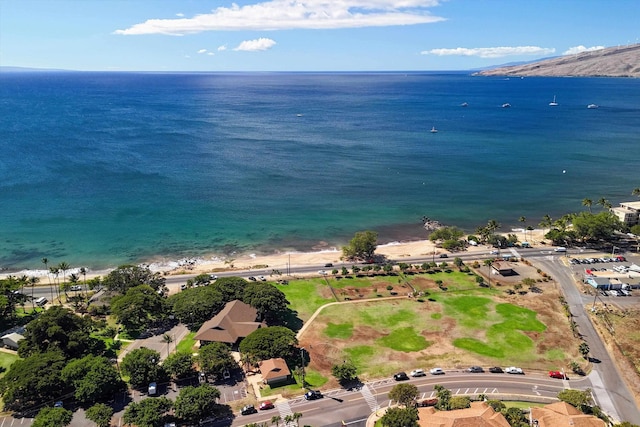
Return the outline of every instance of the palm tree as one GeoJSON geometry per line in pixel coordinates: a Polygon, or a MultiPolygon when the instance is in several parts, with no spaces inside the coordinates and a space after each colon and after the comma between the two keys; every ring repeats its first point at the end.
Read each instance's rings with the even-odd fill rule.
{"type": "MultiPolygon", "coordinates": [[[[525,216],[521,216],[518,221],[524,224],[526,222],[526,218],[525,216]]],[[[524,241],[526,241],[526,228],[523,225],[524,236],[524,241]]]]}
{"type": "Polygon", "coordinates": [[[279,427],[279,424],[282,420],[281,416],[277,415],[271,417],[271,424],[277,426],[275,427],[279,427]]]}
{"type": "Polygon", "coordinates": [[[640,197],[640,187],[638,187],[632,190],[632,195],[640,197]]]}
{"type": "Polygon", "coordinates": [[[166,333],[164,333],[162,337],[163,343],[164,341],[167,345],[167,357],[169,357],[170,349],[170,343],[174,342],[173,341],[173,339],[170,334],[166,333]]]}
{"type": "Polygon", "coordinates": [[[66,262],[62,261],[58,266],[58,268],[63,274],[63,278],[62,287],[66,297],[68,298],[68,293],[67,295],[68,287],[66,281],[66,271],[70,270],[70,265],[66,262]]]}
{"type": "Polygon", "coordinates": [[[47,271],[47,275],[49,283],[51,294],[51,301],[53,304],[54,300],[54,297],[53,288],[51,280],[51,276],[49,275],[50,271],[48,267],[48,260],[45,256],[43,259],[42,257],[42,262],[45,266],[45,270],[47,271]]]}
{"type": "Polygon", "coordinates": [[[299,423],[298,421],[302,416],[303,414],[299,412],[294,412],[292,416],[293,421],[295,421],[296,425],[297,426],[299,427],[299,423]]]}
{"type": "Polygon", "coordinates": [[[604,208],[609,209],[613,206],[611,204],[606,198],[602,197],[595,203],[602,206],[604,208]]]}
{"type": "Polygon", "coordinates": [[[31,294],[32,308],[35,312],[34,290],[35,285],[39,282],[40,279],[39,278],[35,276],[31,276],[29,279],[29,283],[31,287],[31,294]]]}
{"type": "Polygon", "coordinates": [[[293,423],[293,415],[287,415],[284,417],[284,421],[285,425],[289,425],[292,421],[293,423]]]}
{"type": "Polygon", "coordinates": [[[586,198],[582,200],[582,205],[587,207],[588,208],[590,213],[591,213],[591,209],[593,202],[591,199],[587,198],[586,198]]]}
{"type": "Polygon", "coordinates": [[[85,299],[88,298],[87,282],[86,278],[87,270],[85,267],[81,267],[79,270],[79,271],[83,276],[84,287],[85,295],[85,299]]]}
{"type": "Polygon", "coordinates": [[[552,218],[547,214],[546,213],[543,217],[542,221],[538,224],[544,229],[544,228],[548,228],[551,226],[552,222],[552,218]]]}
{"type": "Polygon", "coordinates": [[[500,225],[496,220],[492,219],[488,221],[487,226],[487,227],[490,231],[492,233],[499,228],[500,228],[500,225]]]}
{"type": "Polygon", "coordinates": [[[56,292],[56,295],[60,304],[61,304],[61,300],[59,292],[59,279],[58,281],[59,273],[60,271],[58,267],[49,267],[49,270],[50,274],[54,276],[54,280],[56,292]]]}

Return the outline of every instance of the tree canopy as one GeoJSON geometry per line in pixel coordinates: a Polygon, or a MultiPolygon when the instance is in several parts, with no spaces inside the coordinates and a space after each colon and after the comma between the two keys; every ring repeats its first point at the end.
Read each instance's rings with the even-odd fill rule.
{"type": "Polygon", "coordinates": [[[246,285],[244,292],[243,301],[248,304],[257,309],[259,318],[265,320],[270,323],[277,319],[281,318],[280,314],[286,311],[289,303],[283,292],[271,284],[259,282],[253,282],[246,285]]]}
{"type": "Polygon", "coordinates": [[[182,379],[192,377],[194,377],[196,373],[193,363],[194,362],[192,353],[189,351],[181,351],[169,355],[164,361],[162,365],[167,374],[176,379],[182,379]]]}
{"type": "Polygon", "coordinates": [[[211,342],[202,346],[197,357],[198,363],[202,371],[207,375],[212,375],[218,378],[221,378],[225,370],[230,370],[237,366],[237,364],[233,358],[229,346],[223,343],[217,342],[211,342]]]}
{"type": "Polygon", "coordinates": [[[413,407],[408,408],[390,407],[380,420],[383,427],[418,427],[418,413],[417,409],[413,407]]]}
{"type": "Polygon", "coordinates": [[[298,342],[295,333],[286,327],[278,326],[259,328],[251,333],[240,342],[240,352],[251,356],[258,360],[265,360],[279,357],[286,358],[293,353],[294,347],[298,342]]]}
{"type": "Polygon", "coordinates": [[[220,293],[224,302],[229,302],[235,300],[243,300],[245,287],[249,283],[244,278],[232,276],[230,277],[222,277],[216,280],[211,286],[220,293]]]}
{"type": "Polygon", "coordinates": [[[149,349],[145,347],[141,347],[130,352],[124,357],[120,365],[121,369],[124,374],[129,376],[129,382],[133,388],[147,387],[150,382],[156,382],[165,377],[165,374],[159,365],[160,359],[160,355],[157,351],[149,349]]]}
{"type": "Polygon", "coordinates": [[[624,225],[614,214],[609,211],[604,211],[596,214],[588,212],[582,212],[576,215],[572,221],[574,231],[579,239],[584,241],[597,240],[608,240],[615,232],[623,229],[624,225]]]}
{"type": "Polygon", "coordinates": [[[73,417],[73,413],[67,409],[46,407],[39,412],[34,419],[32,427],[61,427],[69,425],[71,422],[73,417]]]}
{"type": "Polygon", "coordinates": [[[73,360],[64,367],[61,373],[62,379],[74,389],[74,397],[82,404],[92,404],[99,401],[105,401],[111,399],[115,393],[123,391],[126,387],[115,368],[106,357],[101,357],[89,355],[79,359],[73,360]]]}
{"type": "Polygon", "coordinates": [[[332,373],[340,383],[342,385],[354,381],[357,377],[357,368],[353,362],[349,361],[345,361],[341,364],[337,364],[332,367],[332,373]]]}
{"type": "Polygon", "coordinates": [[[165,397],[158,397],[154,398],[145,399],[139,402],[132,402],[127,406],[123,416],[123,421],[127,424],[139,427],[163,427],[165,417],[169,411],[173,408],[173,402],[165,397]]]}
{"type": "Polygon", "coordinates": [[[591,402],[591,391],[588,389],[583,391],[575,389],[565,389],[558,393],[558,399],[567,403],[568,403],[584,412],[587,408],[591,402]]]}
{"type": "Polygon", "coordinates": [[[177,319],[186,324],[191,328],[197,328],[204,322],[210,319],[222,310],[225,304],[223,297],[220,292],[212,285],[187,289],[168,297],[167,303],[173,313],[177,319]]]}
{"type": "Polygon", "coordinates": [[[123,294],[130,288],[142,285],[148,285],[155,291],[164,290],[166,279],[159,273],[154,273],[148,268],[131,265],[123,265],[112,271],[103,279],[102,283],[109,291],[123,294]]]}
{"type": "Polygon", "coordinates": [[[2,393],[5,409],[19,412],[31,408],[44,404],[65,394],[68,390],[61,376],[61,372],[65,364],[65,356],[59,351],[35,354],[24,359],[19,359],[14,362],[7,373],[0,381],[0,392],[2,393]]]}
{"type": "Polygon", "coordinates": [[[53,350],[58,350],[67,358],[77,358],[89,354],[98,355],[104,353],[105,347],[104,342],[90,336],[96,325],[90,318],[78,316],[68,309],[58,306],[53,306],[44,312],[36,319],[27,324],[24,339],[20,341],[18,353],[21,357],[26,357],[36,353],[43,353],[53,350]]]}
{"type": "Polygon", "coordinates": [[[401,383],[394,386],[389,392],[389,398],[397,402],[405,407],[410,407],[414,406],[415,401],[419,394],[418,388],[415,385],[406,383],[401,383]]]}
{"type": "Polygon", "coordinates": [[[186,423],[192,425],[198,424],[202,420],[219,412],[219,405],[215,402],[220,396],[219,390],[207,384],[203,384],[196,387],[189,386],[182,389],[175,402],[175,415],[186,423]]]}
{"type": "Polygon", "coordinates": [[[92,406],[85,411],[86,418],[95,423],[99,427],[110,427],[114,411],[112,407],[103,403],[99,403],[92,406]]]}
{"type": "Polygon", "coordinates": [[[165,316],[164,298],[160,295],[149,285],[141,285],[128,288],[124,295],[114,297],[111,303],[111,312],[124,327],[130,331],[139,331],[149,326],[152,322],[165,316]]]}
{"type": "Polygon", "coordinates": [[[355,233],[355,236],[350,240],[349,244],[343,247],[342,249],[344,257],[348,259],[354,259],[369,260],[373,258],[377,245],[378,234],[373,231],[361,231],[355,233]]]}

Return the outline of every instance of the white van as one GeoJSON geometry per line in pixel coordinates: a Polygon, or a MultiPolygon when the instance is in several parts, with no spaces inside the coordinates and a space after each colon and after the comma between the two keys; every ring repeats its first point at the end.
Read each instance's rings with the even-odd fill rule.
{"type": "Polygon", "coordinates": [[[40,297],[35,300],[36,305],[40,306],[38,307],[43,307],[44,305],[48,303],[48,302],[47,298],[44,297],[40,297]]]}
{"type": "Polygon", "coordinates": [[[556,252],[565,253],[567,252],[567,249],[564,247],[557,247],[553,250],[556,252]]]}

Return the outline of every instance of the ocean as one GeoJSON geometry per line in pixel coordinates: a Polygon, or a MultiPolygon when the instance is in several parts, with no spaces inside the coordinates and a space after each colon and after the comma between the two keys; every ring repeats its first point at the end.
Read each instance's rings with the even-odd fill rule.
{"type": "Polygon", "coordinates": [[[10,271],[41,268],[44,256],[52,266],[62,262],[101,270],[123,264],[247,253],[323,250],[343,245],[359,230],[378,230],[380,243],[428,237],[420,222],[423,216],[470,231],[494,218],[506,229],[538,224],[545,213],[555,217],[585,209],[580,201],[605,197],[613,204],[634,198],[630,192],[640,185],[640,80],[616,78],[524,78],[478,77],[463,73],[196,73],[2,72],[0,84],[0,268],[10,271]],[[555,95],[559,106],[548,106],[555,95]],[[600,105],[598,109],[586,109],[589,103],[600,105]]]}

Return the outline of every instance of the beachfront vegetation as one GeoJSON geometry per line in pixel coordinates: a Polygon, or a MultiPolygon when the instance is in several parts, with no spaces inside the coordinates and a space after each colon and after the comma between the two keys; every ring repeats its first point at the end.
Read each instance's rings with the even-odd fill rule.
{"type": "Polygon", "coordinates": [[[165,279],[160,273],[153,273],[148,268],[130,265],[125,265],[117,268],[109,273],[103,280],[103,284],[108,291],[124,294],[130,288],[142,285],[148,285],[155,291],[161,291],[166,292],[165,279]]]}
{"type": "Polygon", "coordinates": [[[239,349],[241,353],[254,357],[258,361],[281,357],[286,359],[293,354],[295,347],[298,343],[295,332],[285,327],[279,326],[268,327],[260,328],[254,331],[241,341],[239,349]]]}
{"type": "Polygon", "coordinates": [[[625,230],[625,226],[614,214],[607,210],[598,213],[584,212],[576,214],[567,214],[552,222],[550,218],[546,223],[551,230],[544,236],[553,241],[554,244],[558,244],[567,245],[576,242],[589,242],[608,241],[614,238],[616,232],[625,230]]]}
{"type": "Polygon", "coordinates": [[[257,309],[259,318],[270,323],[276,322],[283,317],[283,315],[287,310],[288,302],[285,295],[277,288],[269,283],[253,282],[246,285],[242,301],[257,309]]]}
{"type": "Polygon", "coordinates": [[[165,310],[164,306],[166,299],[160,295],[150,285],[138,285],[127,289],[125,294],[113,297],[111,304],[111,311],[119,323],[123,325],[128,332],[136,332],[148,328],[152,323],[165,317],[165,310]]]}
{"type": "Polygon", "coordinates": [[[355,236],[350,240],[349,244],[342,248],[344,258],[350,260],[369,260],[373,259],[375,251],[377,247],[377,242],[378,234],[373,231],[361,231],[355,233],[355,236]]]}

